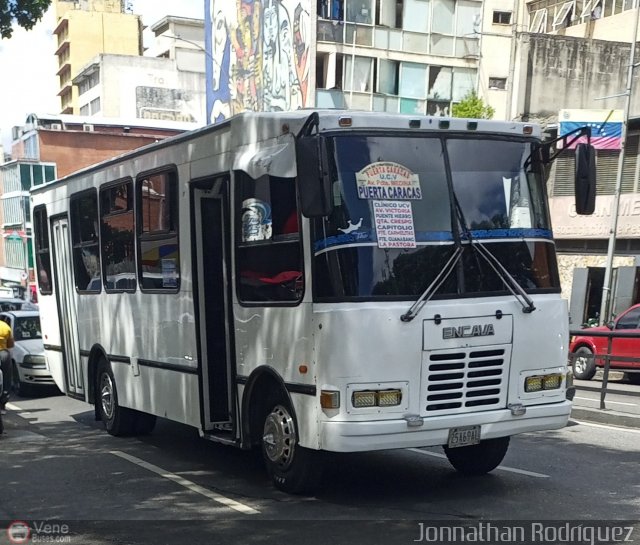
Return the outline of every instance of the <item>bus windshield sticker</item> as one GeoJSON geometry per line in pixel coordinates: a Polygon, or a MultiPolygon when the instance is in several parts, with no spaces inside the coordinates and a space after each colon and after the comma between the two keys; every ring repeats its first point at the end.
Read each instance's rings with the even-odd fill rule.
{"type": "Polygon", "coordinates": [[[416,248],[416,243],[412,210],[412,205],[410,202],[388,201],[372,201],[373,207],[378,245],[381,248],[416,248]]]}
{"type": "Polygon", "coordinates": [[[270,239],[272,234],[271,206],[267,202],[254,198],[244,199],[242,206],[242,242],[246,242],[266,240],[270,239]]]}
{"type": "Polygon", "coordinates": [[[392,162],[376,162],[366,166],[360,171],[356,173],[356,180],[359,199],[409,200],[418,200],[422,198],[419,176],[400,164],[392,162]]]}
{"type": "Polygon", "coordinates": [[[351,220],[348,220],[348,227],[346,228],[338,228],[338,230],[343,232],[345,234],[349,234],[353,232],[358,230],[362,226],[363,218],[361,217],[357,223],[353,224],[351,220]]]}
{"type": "Polygon", "coordinates": [[[162,288],[177,288],[177,273],[176,260],[172,258],[164,258],[161,260],[162,280],[162,288]]]}

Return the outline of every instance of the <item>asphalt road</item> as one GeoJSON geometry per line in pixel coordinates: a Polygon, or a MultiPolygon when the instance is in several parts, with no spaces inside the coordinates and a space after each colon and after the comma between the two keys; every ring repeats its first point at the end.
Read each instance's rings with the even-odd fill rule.
{"type": "MultiPolygon", "coordinates": [[[[640,517],[640,430],[573,422],[563,430],[515,436],[502,466],[487,477],[463,478],[452,469],[440,449],[408,449],[374,453],[330,456],[322,490],[312,497],[289,496],[274,489],[264,473],[259,456],[202,440],[192,428],[161,420],[152,435],[142,438],[113,438],[93,420],[93,407],[66,397],[55,395],[28,399],[13,399],[5,419],[6,433],[0,440],[0,522],[24,521],[31,527],[31,541],[69,543],[295,543],[339,545],[343,543],[408,543],[433,536],[424,530],[440,524],[470,527],[485,522],[530,528],[532,524],[570,524],[581,528],[597,525],[597,521],[615,521],[616,526],[628,526],[640,517]],[[42,523],[55,525],[48,534],[42,523]]],[[[628,543],[640,543],[640,526],[636,525],[628,543]]],[[[0,531],[0,544],[20,542],[6,534],[0,531]]],[[[558,537],[551,527],[545,537],[558,537]]],[[[495,538],[492,542],[523,542],[495,538]]],[[[554,543],[569,543],[559,538],[554,543]]]]}

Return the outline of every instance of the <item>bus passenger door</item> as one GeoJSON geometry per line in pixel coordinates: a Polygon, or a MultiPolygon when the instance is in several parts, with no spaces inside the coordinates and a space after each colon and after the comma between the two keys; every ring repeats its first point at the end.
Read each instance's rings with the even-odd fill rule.
{"type": "Polygon", "coordinates": [[[61,338],[65,371],[67,394],[73,397],[84,399],[84,378],[79,348],[75,286],[73,278],[71,240],[68,217],[52,219],[53,246],[58,307],[61,338]]]}
{"type": "Polygon", "coordinates": [[[203,429],[210,430],[217,425],[232,423],[233,409],[231,391],[231,367],[230,342],[232,327],[228,324],[231,313],[229,284],[231,280],[228,263],[230,259],[228,189],[228,177],[219,177],[200,184],[195,183],[193,209],[196,249],[197,283],[194,295],[197,302],[199,330],[201,381],[201,404],[203,416],[203,429]]]}

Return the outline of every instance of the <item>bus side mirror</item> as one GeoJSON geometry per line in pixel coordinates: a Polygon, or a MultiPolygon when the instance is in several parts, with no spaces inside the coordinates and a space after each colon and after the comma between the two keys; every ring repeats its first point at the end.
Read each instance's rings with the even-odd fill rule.
{"type": "Polygon", "coordinates": [[[577,144],[575,154],[576,165],[575,178],[575,202],[577,215],[589,215],[593,213],[595,209],[596,185],[596,174],[595,151],[592,145],[584,144],[577,144]]]}
{"type": "Polygon", "coordinates": [[[326,138],[319,136],[305,136],[297,139],[296,144],[297,179],[302,213],[306,218],[324,217],[329,215],[332,210],[332,204],[331,193],[332,187],[328,164],[326,138]]]}

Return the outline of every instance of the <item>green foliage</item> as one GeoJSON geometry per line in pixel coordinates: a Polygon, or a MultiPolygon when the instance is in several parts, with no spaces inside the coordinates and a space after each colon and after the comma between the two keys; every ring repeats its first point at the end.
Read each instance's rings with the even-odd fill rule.
{"type": "Polygon", "coordinates": [[[32,28],[43,16],[50,5],[52,0],[0,0],[0,37],[4,39],[12,36],[14,22],[18,25],[28,30],[32,28]]]}
{"type": "Polygon", "coordinates": [[[453,105],[452,112],[453,117],[480,119],[491,119],[495,113],[495,108],[485,104],[482,98],[478,97],[475,91],[470,91],[463,99],[461,102],[453,105]]]}

